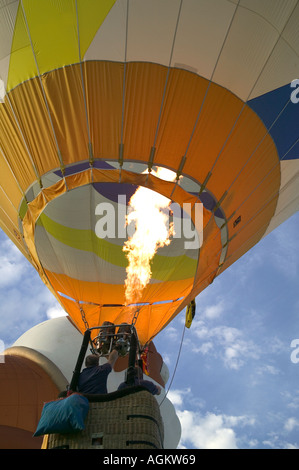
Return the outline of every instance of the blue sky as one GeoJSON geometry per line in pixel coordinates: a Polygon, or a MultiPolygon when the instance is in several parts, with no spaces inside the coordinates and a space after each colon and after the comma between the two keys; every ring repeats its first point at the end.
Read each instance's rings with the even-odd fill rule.
{"type": "MultiPolygon", "coordinates": [[[[196,300],[197,307],[196,316],[190,329],[184,329],[184,311],[164,330],[159,334],[155,341],[156,346],[170,370],[170,378],[166,388],[172,383],[168,395],[175,406],[182,425],[182,437],[179,447],[188,449],[227,448],[278,449],[299,448],[299,362],[292,362],[291,354],[297,351],[291,347],[291,342],[299,337],[299,259],[298,248],[299,212],[274,231],[215,280],[196,300]],[[178,364],[175,370],[183,332],[184,336],[178,364]]],[[[60,308],[35,271],[4,234],[0,231],[0,339],[5,348],[9,347],[21,334],[33,326],[58,313],[60,308]]]]}
{"type": "MultiPolygon", "coordinates": [[[[291,355],[296,349],[291,347],[292,340],[299,338],[299,263],[298,246],[299,214],[297,213],[269,235],[214,281],[197,299],[197,313],[190,330],[186,329],[181,353],[169,395],[175,405],[183,427],[181,447],[189,448],[299,448],[299,363],[292,362],[291,355]]],[[[183,314],[166,330],[160,333],[155,344],[172,371],[181,342],[183,314]]]]}

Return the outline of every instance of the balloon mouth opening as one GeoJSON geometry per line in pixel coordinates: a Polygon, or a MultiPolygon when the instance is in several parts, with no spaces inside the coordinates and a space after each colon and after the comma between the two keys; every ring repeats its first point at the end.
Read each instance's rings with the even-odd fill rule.
{"type": "MultiPolygon", "coordinates": [[[[114,161],[107,161],[98,159],[94,161],[92,169],[88,160],[66,166],[64,174],[58,169],[45,174],[40,181],[36,181],[30,185],[20,203],[18,211],[19,215],[19,231],[18,238],[27,241],[28,233],[24,233],[24,220],[32,218],[29,237],[34,238],[35,226],[43,215],[48,205],[60,205],[61,197],[73,190],[77,190],[85,186],[93,187],[106,198],[108,203],[118,203],[119,207],[127,206],[130,199],[139,187],[144,187],[171,200],[170,211],[170,218],[180,212],[179,217],[188,217],[193,228],[198,226],[190,215],[193,207],[202,205],[203,210],[215,216],[217,225],[221,227],[225,221],[225,215],[216,198],[201,183],[182,173],[179,178],[175,172],[165,167],[153,166],[150,171],[146,163],[131,161],[126,161],[120,170],[118,162],[114,161]],[[157,174],[161,170],[161,175],[157,174]]],[[[124,238],[123,224],[120,233],[121,238],[124,238]]],[[[202,225],[199,229],[199,236],[202,237],[202,225]]],[[[202,239],[198,245],[198,249],[202,244],[202,239]]],[[[182,233],[179,229],[177,233],[182,233]]]]}
{"type": "MultiPolygon", "coordinates": [[[[124,284],[128,262],[123,248],[130,238],[136,228],[136,220],[126,223],[130,207],[131,197],[139,191],[147,192],[147,199],[161,198],[166,204],[158,209],[158,215],[164,218],[164,224],[168,228],[174,225],[174,230],[165,244],[159,240],[154,248],[154,256],[147,258],[151,270],[150,285],[145,280],[145,297],[129,299],[117,299],[117,303],[123,305],[142,305],[159,301],[166,301],[183,297],[179,292],[168,296],[166,292],[160,297],[157,293],[162,282],[175,283],[184,280],[185,291],[187,279],[193,279],[197,265],[198,253],[201,243],[192,211],[195,203],[201,204],[196,196],[190,203],[190,194],[177,184],[176,174],[172,172],[172,178],[175,182],[159,178],[155,174],[135,173],[122,170],[119,183],[119,170],[91,168],[71,174],[62,179],[54,172],[46,176],[52,184],[40,191],[28,206],[31,210],[26,212],[23,218],[24,237],[33,259],[53,285],[54,276],[55,291],[75,299],[93,302],[96,298],[76,295],[74,289],[68,288],[69,284],[78,283],[98,283],[106,285],[124,284]],[[154,296],[147,294],[147,290],[154,292],[154,296]]],[[[99,304],[111,304],[111,294],[109,299],[101,297],[99,304]]],[[[153,232],[157,223],[147,226],[147,232],[153,232]]],[[[147,207],[144,211],[147,219],[150,208],[147,207]]],[[[31,188],[26,194],[33,193],[35,188],[31,188]]],[[[133,284],[136,285],[136,277],[133,276],[133,284]]],[[[129,246],[128,252],[133,252],[129,246]]],[[[187,285],[192,286],[191,280],[187,285]]],[[[141,239],[145,237],[144,232],[141,239]]]]}
{"type": "MultiPolygon", "coordinates": [[[[199,266],[199,255],[204,239],[204,231],[216,214],[209,207],[216,207],[208,192],[201,191],[201,199],[198,195],[200,184],[187,177],[177,178],[177,174],[172,172],[172,182],[157,176],[154,171],[145,173],[140,163],[138,173],[109,166],[101,162],[91,168],[87,162],[83,163],[89,166],[84,170],[83,165],[70,167],[67,175],[63,179],[58,170],[47,174],[43,180],[48,185],[40,189],[35,183],[26,193],[27,199],[22,208],[21,230],[31,258],[42,278],[71,317],[81,316],[84,323],[85,313],[88,317],[106,319],[108,312],[114,311],[118,322],[129,321],[130,314],[138,309],[147,317],[153,311],[159,312],[166,308],[169,312],[176,311],[192,291],[199,266]],[[159,208],[159,216],[166,217],[166,228],[173,226],[174,230],[163,244],[159,239],[154,249],[154,255],[147,258],[150,274],[148,278],[144,278],[140,270],[145,261],[137,262],[133,270],[131,294],[126,295],[129,261],[125,254],[133,252],[129,246],[127,251],[123,249],[134,233],[136,220],[126,224],[131,198],[143,189],[151,195],[146,198],[155,202],[158,197],[168,204],[159,208]]],[[[141,203],[141,215],[148,219],[149,209],[141,203]]],[[[147,228],[147,232],[153,232],[156,224],[152,223],[147,228]]],[[[139,238],[145,239],[146,233],[139,238]]]]}
{"type": "MultiPolygon", "coordinates": [[[[173,298],[159,301],[151,302],[145,302],[147,301],[142,302],[138,302],[126,305],[125,303],[120,304],[109,303],[105,304],[101,304],[101,308],[105,309],[115,308],[119,308],[123,309],[128,308],[128,309],[135,308],[140,308],[158,305],[163,305],[170,304],[174,302],[181,301],[185,298],[182,296],[174,299],[173,298]]],[[[79,304],[83,305],[87,302],[81,301],[79,301],[63,292],[57,290],[57,294],[63,298],[79,304]]]]}
{"type": "MultiPolygon", "coordinates": [[[[117,186],[117,184],[129,184],[136,187],[140,184],[146,186],[148,185],[148,180],[141,179],[140,175],[149,174],[163,180],[170,182],[184,192],[192,196],[198,196],[200,200],[208,211],[213,211],[216,216],[224,219],[225,215],[216,198],[206,187],[203,183],[196,180],[189,175],[185,175],[183,172],[179,175],[170,168],[158,165],[154,165],[149,169],[148,164],[140,161],[124,161],[120,170],[118,161],[95,159],[91,169],[89,160],[84,160],[78,163],[66,165],[63,172],[58,168],[43,175],[40,181],[34,181],[25,192],[25,196],[21,201],[19,208],[19,215],[22,220],[27,209],[27,203],[33,202],[37,197],[40,192],[52,188],[55,192],[55,186],[60,182],[69,178],[77,178],[79,187],[83,178],[83,174],[87,172],[92,174],[92,169],[101,172],[105,172],[111,169],[111,174],[114,172],[117,176],[113,175],[111,179],[106,180],[102,179],[101,183],[108,182],[117,186]],[[131,176],[128,181],[127,176],[129,172],[131,176]]],[[[92,177],[85,183],[88,184],[92,183],[92,177]]],[[[154,188],[155,191],[159,192],[159,188],[154,188]]],[[[74,189],[73,185],[68,189],[74,189]]],[[[161,193],[168,197],[162,191],[161,193]]],[[[172,194],[170,190],[169,196],[172,194]]]]}

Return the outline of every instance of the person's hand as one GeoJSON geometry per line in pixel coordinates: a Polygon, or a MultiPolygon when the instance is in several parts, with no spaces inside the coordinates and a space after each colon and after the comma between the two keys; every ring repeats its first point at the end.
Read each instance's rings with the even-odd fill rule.
{"type": "Polygon", "coordinates": [[[114,367],[114,365],[118,357],[118,353],[115,349],[114,347],[113,349],[109,355],[108,360],[108,362],[112,365],[110,366],[114,367]]]}
{"type": "Polygon", "coordinates": [[[117,341],[113,347],[113,349],[117,351],[118,352],[122,349],[123,345],[117,341]]]}

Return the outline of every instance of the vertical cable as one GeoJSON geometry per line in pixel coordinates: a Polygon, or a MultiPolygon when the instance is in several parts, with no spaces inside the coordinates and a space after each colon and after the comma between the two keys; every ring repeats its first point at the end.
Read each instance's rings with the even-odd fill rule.
{"type": "Polygon", "coordinates": [[[88,140],[89,142],[88,147],[89,155],[89,159],[90,167],[91,165],[92,167],[94,158],[90,132],[90,127],[88,115],[87,103],[85,86],[84,82],[83,69],[81,53],[80,36],[79,22],[78,9],[78,5],[77,0],[75,1],[76,9],[77,33],[78,41],[78,48],[79,58],[80,70],[82,85],[82,90],[84,103],[86,119],[87,126],[88,140]]]}
{"type": "Polygon", "coordinates": [[[32,51],[34,58],[35,63],[41,88],[50,123],[54,138],[56,146],[58,158],[59,158],[61,170],[64,178],[65,171],[65,168],[62,157],[59,147],[51,115],[48,102],[44,88],[41,78],[40,72],[35,53],[32,40],[26,15],[23,3],[23,0],[21,0],[21,5],[24,17],[24,19],[32,51]]]}
{"type": "Polygon", "coordinates": [[[170,73],[171,65],[174,49],[177,33],[180,18],[183,0],[181,0],[178,12],[176,24],[174,32],[173,38],[168,67],[162,98],[159,114],[157,123],[156,130],[153,143],[149,162],[148,167],[150,173],[153,163],[155,154],[156,146],[156,142],[161,119],[166,93],[169,77],[170,73]]]}
{"type": "MultiPolygon", "coordinates": [[[[32,156],[27,144],[24,134],[22,130],[18,119],[13,108],[8,92],[6,95],[7,101],[8,103],[14,118],[16,124],[21,136],[23,142],[27,153],[34,172],[37,180],[38,181],[41,188],[42,188],[42,184],[40,175],[35,164],[32,156]]],[[[8,164],[7,160],[6,161],[8,164]]]]}
{"type": "Polygon", "coordinates": [[[176,372],[177,368],[181,353],[183,343],[184,339],[185,329],[186,331],[186,326],[184,325],[181,339],[180,344],[180,345],[176,362],[170,383],[166,392],[162,400],[159,405],[160,408],[162,404],[166,398],[172,385],[176,372]]]}
{"type": "Polygon", "coordinates": [[[0,148],[0,152],[11,173],[23,197],[26,201],[27,202],[25,194],[20,185],[19,182],[16,177],[11,167],[11,166],[8,161],[1,147],[0,148]]]}
{"type": "MultiPolygon", "coordinates": [[[[129,11],[129,0],[127,0],[126,7],[126,29],[125,46],[124,63],[123,84],[122,109],[121,124],[121,133],[119,151],[119,162],[120,172],[121,172],[122,165],[123,167],[123,145],[124,147],[123,140],[124,124],[125,102],[126,78],[127,56],[128,34],[129,11]]],[[[121,173],[120,174],[120,178],[121,177],[121,173]]]]}
{"type": "Polygon", "coordinates": [[[238,0],[238,2],[235,9],[230,22],[229,26],[227,30],[221,47],[218,55],[211,75],[209,81],[203,100],[201,104],[200,109],[198,114],[192,131],[186,149],[184,156],[186,157],[188,151],[198,122],[205,102],[215,73],[217,67],[223,50],[229,34],[239,6],[240,0],[238,0]]]}

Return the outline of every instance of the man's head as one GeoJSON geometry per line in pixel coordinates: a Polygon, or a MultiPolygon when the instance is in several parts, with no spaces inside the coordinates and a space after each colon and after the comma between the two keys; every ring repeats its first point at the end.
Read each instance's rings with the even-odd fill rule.
{"type": "Polygon", "coordinates": [[[85,363],[86,367],[90,367],[97,366],[99,363],[99,356],[95,355],[88,355],[85,360],[85,363]]]}

